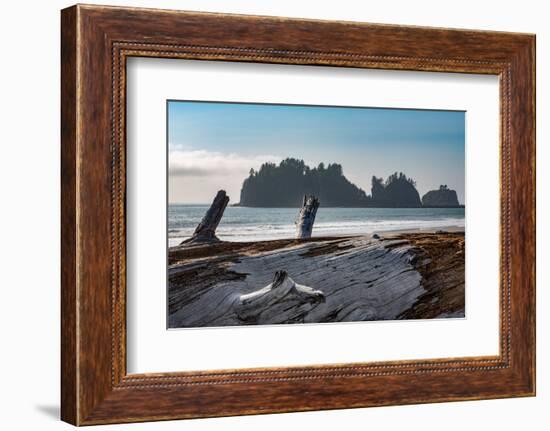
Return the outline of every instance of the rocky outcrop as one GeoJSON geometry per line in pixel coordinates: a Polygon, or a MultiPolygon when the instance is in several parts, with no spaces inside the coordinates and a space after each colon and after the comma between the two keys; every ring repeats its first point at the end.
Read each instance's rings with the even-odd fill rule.
{"type": "Polygon", "coordinates": [[[369,198],[364,191],[349,181],[344,175],[341,165],[335,163],[325,166],[322,162],[316,167],[311,168],[305,164],[303,160],[288,158],[278,164],[270,163],[264,163],[258,171],[251,169],[248,177],[244,181],[241,189],[239,206],[256,207],[301,207],[304,195],[314,195],[323,203],[323,207],[367,207],[369,198]]]}
{"type": "Polygon", "coordinates": [[[441,185],[438,190],[432,190],[425,194],[422,198],[422,205],[425,207],[460,207],[456,191],[448,188],[447,185],[441,185]]]}
{"type": "Polygon", "coordinates": [[[316,167],[311,168],[305,164],[303,160],[287,158],[278,165],[271,163],[264,163],[258,171],[251,169],[249,177],[244,180],[241,190],[239,206],[256,207],[301,207],[303,195],[315,195],[322,203],[324,208],[331,207],[346,207],[417,208],[422,206],[416,186],[415,181],[402,173],[395,173],[389,176],[385,182],[382,178],[373,177],[371,195],[367,195],[364,190],[352,183],[344,176],[342,166],[333,162],[327,166],[321,163],[316,167]]]}
{"type": "Polygon", "coordinates": [[[372,176],[371,195],[367,195],[364,190],[352,183],[344,176],[342,166],[335,163],[325,166],[322,162],[316,167],[310,168],[302,160],[287,158],[278,165],[271,163],[264,163],[258,171],[251,169],[249,177],[244,180],[241,190],[239,206],[256,207],[300,207],[303,203],[303,195],[314,195],[323,203],[323,207],[340,207],[361,208],[365,207],[380,208],[460,207],[456,192],[443,185],[437,190],[428,191],[421,200],[414,180],[401,172],[390,175],[386,180],[372,176]]]}
{"type": "Polygon", "coordinates": [[[386,208],[417,208],[422,206],[415,182],[404,174],[397,172],[389,176],[387,180],[383,182],[382,178],[373,177],[371,191],[372,197],[370,206],[386,208]]]}

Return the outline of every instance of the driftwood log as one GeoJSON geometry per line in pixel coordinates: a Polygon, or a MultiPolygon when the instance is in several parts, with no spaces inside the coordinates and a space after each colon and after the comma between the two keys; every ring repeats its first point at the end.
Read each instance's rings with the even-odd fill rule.
{"type": "Polygon", "coordinates": [[[450,317],[464,317],[464,233],[445,233],[441,234],[412,234],[388,236],[375,239],[369,236],[354,236],[335,238],[290,239],[242,243],[223,242],[200,244],[192,247],[178,246],[169,249],[168,290],[169,312],[168,323],[170,328],[291,323],[310,323],[450,317]]]}
{"type": "Polygon", "coordinates": [[[319,200],[315,196],[311,195],[309,196],[305,195],[303,200],[303,204],[301,208],[297,219],[295,223],[296,225],[296,238],[301,239],[310,238],[312,233],[313,226],[315,219],[317,210],[319,206],[319,200]]]}
{"type": "Polygon", "coordinates": [[[224,190],[217,191],[217,193],[210,207],[201,221],[196,228],[191,238],[185,240],[180,244],[217,242],[219,240],[215,234],[218,225],[224,213],[226,207],[229,201],[229,198],[224,190]]]}

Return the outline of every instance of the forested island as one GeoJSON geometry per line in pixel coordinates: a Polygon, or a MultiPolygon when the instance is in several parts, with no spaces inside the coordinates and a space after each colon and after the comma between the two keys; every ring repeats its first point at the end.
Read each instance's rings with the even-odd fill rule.
{"type": "Polygon", "coordinates": [[[386,180],[373,176],[371,182],[371,194],[367,195],[365,191],[351,182],[344,176],[342,166],[334,162],[326,166],[322,162],[316,167],[311,168],[305,164],[303,160],[288,158],[278,163],[264,163],[258,171],[251,169],[248,177],[244,180],[241,190],[239,206],[256,207],[301,207],[304,195],[313,195],[318,197],[324,207],[367,207],[390,208],[453,207],[460,206],[454,190],[450,190],[445,186],[441,186],[439,190],[429,191],[421,200],[414,180],[408,177],[403,173],[395,173],[389,176],[386,180]],[[427,204],[422,205],[425,199],[427,204]]]}

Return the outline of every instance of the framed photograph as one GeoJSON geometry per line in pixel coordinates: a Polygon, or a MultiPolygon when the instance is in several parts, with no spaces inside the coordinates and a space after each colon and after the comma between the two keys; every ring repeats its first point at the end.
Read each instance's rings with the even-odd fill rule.
{"type": "Polygon", "coordinates": [[[464,231],[465,139],[465,111],[460,111],[169,100],[168,105],[168,275],[168,329],[304,323],[357,322],[404,319],[465,318],[465,235],[464,231]],[[458,192],[444,183],[429,191],[437,177],[452,181],[458,192]],[[386,179],[370,174],[377,169],[392,173],[386,179]],[[397,167],[415,173],[414,179],[401,172],[392,172],[397,167]],[[372,192],[368,194],[355,183],[369,185],[372,192]],[[231,197],[239,197],[239,202],[231,204],[231,197]],[[426,191],[422,198],[417,189],[426,191]]]}
{"type": "Polygon", "coordinates": [[[62,155],[62,420],[82,425],[528,396],[535,395],[535,35],[81,5],[62,10],[62,155]]]}

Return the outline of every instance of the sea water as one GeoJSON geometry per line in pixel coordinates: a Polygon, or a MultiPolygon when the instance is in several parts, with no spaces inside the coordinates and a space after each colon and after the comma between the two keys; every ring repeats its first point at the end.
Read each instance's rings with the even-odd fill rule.
{"type": "MultiPolygon", "coordinates": [[[[368,234],[398,230],[435,229],[449,227],[465,228],[465,208],[327,208],[319,207],[311,236],[317,237],[361,234],[368,234]]],[[[294,222],[299,212],[299,208],[271,208],[227,207],[215,234],[223,241],[256,241],[291,238],[295,235],[294,222]]],[[[173,246],[190,237],[208,209],[210,205],[171,204],[168,208],[168,234],[169,246],[173,246]]]]}

